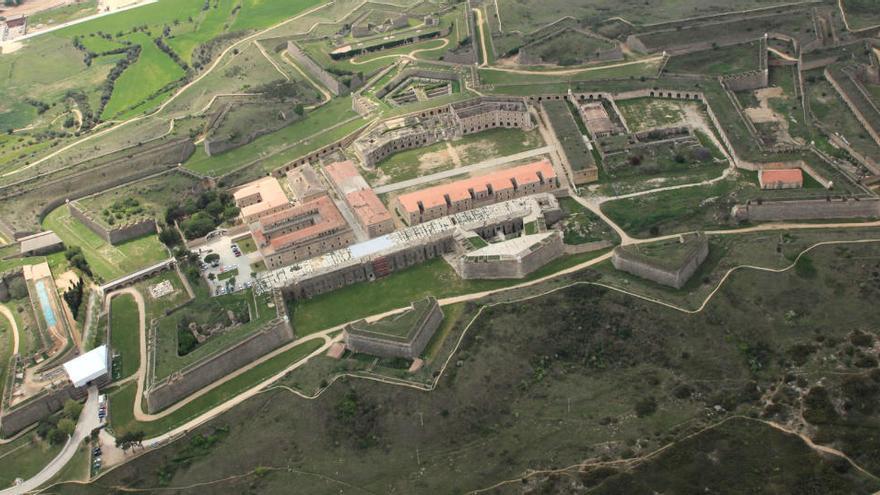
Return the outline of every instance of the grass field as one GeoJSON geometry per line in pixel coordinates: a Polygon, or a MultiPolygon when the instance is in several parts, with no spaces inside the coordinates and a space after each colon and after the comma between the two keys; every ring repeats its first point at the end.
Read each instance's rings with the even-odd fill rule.
{"type": "Polygon", "coordinates": [[[656,76],[660,66],[660,60],[649,60],[649,61],[629,63],[625,65],[591,68],[564,74],[543,74],[539,71],[528,73],[520,73],[487,68],[478,69],[481,83],[485,85],[504,86],[511,85],[515,86],[531,84],[572,84],[578,82],[586,82],[607,79],[649,77],[656,76]]]}
{"type": "Polygon", "coordinates": [[[26,479],[35,475],[53,458],[60,452],[62,445],[52,445],[36,437],[33,433],[24,435],[10,443],[0,446],[0,487],[7,487],[12,486],[16,478],[26,479]]]}
{"type": "MultiPolygon", "coordinates": [[[[440,298],[507,287],[519,283],[523,280],[462,280],[443,259],[435,259],[390,275],[374,282],[366,282],[353,285],[306,300],[289,303],[288,309],[298,336],[307,335],[368,316],[407,306],[410,302],[429,296],[440,298]]],[[[561,257],[534,272],[524,280],[532,280],[546,276],[601,255],[602,251],[561,257]]]]}
{"type": "Polygon", "coordinates": [[[694,106],[698,104],[673,100],[649,98],[637,98],[626,100],[617,101],[616,104],[629,128],[633,132],[639,132],[654,128],[671,126],[684,121],[684,107],[690,105],[694,106]]]}
{"type": "MultiPolygon", "coordinates": [[[[831,457],[819,456],[797,435],[784,434],[761,420],[784,424],[802,415],[818,428],[805,432],[821,445],[833,445],[871,472],[878,468],[874,429],[880,417],[876,409],[876,367],[860,368],[854,364],[876,353],[871,303],[880,293],[875,246],[830,246],[810,252],[812,271],[794,270],[779,274],[750,270],[735,273],[702,313],[691,315],[599,287],[577,286],[520,303],[486,308],[473,323],[434,391],[426,392],[369,380],[347,379],[336,382],[316,400],[305,400],[282,388],[245,403],[195,431],[188,438],[122,466],[91,487],[62,487],[60,493],[98,493],[107,486],[176,487],[211,482],[213,493],[283,493],[293,485],[307,493],[336,492],[342,483],[371,492],[472,492],[511,480],[494,491],[521,492],[523,482],[542,493],[567,493],[575,476],[584,489],[603,494],[667,492],[672,493],[777,493],[870,494],[880,488],[879,482],[831,457]],[[856,401],[846,416],[822,405],[853,398],[861,383],[869,401],[856,401]],[[205,437],[220,429],[224,439],[192,457],[194,439],[205,437]],[[295,452],[291,469],[276,466],[279,452],[295,452]],[[342,463],[347,467],[330,479],[312,476],[342,463]],[[824,403],[813,391],[830,382],[824,403]],[[584,459],[602,459],[600,466],[581,467],[584,459]],[[186,469],[170,469],[176,459],[187,459],[186,469]],[[240,477],[261,466],[261,475],[240,477]],[[852,329],[869,328],[857,339],[852,329]]],[[[596,272],[581,273],[583,281],[596,280],[596,272]]],[[[295,376],[284,384],[295,387],[295,376]]]]}
{"type": "Polygon", "coordinates": [[[46,27],[60,24],[98,13],[97,4],[97,0],[88,0],[79,2],[73,4],[42,11],[28,17],[28,23],[30,29],[32,27],[40,29],[42,25],[46,27]]]}
{"type": "Polygon", "coordinates": [[[307,114],[305,118],[276,132],[259,138],[249,144],[214,157],[209,157],[201,147],[183,166],[196,172],[216,176],[230,172],[241,166],[254,161],[261,162],[260,168],[267,171],[288,161],[343,137],[364,124],[360,118],[351,123],[330,130],[326,129],[358,115],[351,108],[351,100],[347,98],[339,98],[307,114]]]}
{"type": "Polygon", "coordinates": [[[121,362],[121,374],[120,379],[124,379],[136,373],[140,365],[139,312],[133,296],[126,294],[116,295],[111,301],[110,314],[110,344],[114,353],[119,353],[121,362]]]}
{"type": "Polygon", "coordinates": [[[665,68],[669,73],[681,73],[711,75],[717,76],[740,73],[759,69],[759,53],[760,43],[753,42],[745,44],[716,48],[709,50],[671,57],[665,68]]]}
{"type": "Polygon", "coordinates": [[[175,412],[159,420],[150,422],[140,422],[134,419],[133,412],[134,396],[137,389],[136,383],[130,383],[112,392],[110,396],[110,425],[114,432],[143,431],[150,437],[164,433],[244,391],[306,356],[322,345],[322,340],[316,340],[295,347],[247,371],[194,400],[175,412]]]}
{"type": "Polygon", "coordinates": [[[115,203],[128,199],[136,199],[143,210],[132,219],[146,218],[150,217],[159,220],[163,219],[165,211],[170,205],[184,202],[198,186],[198,180],[190,176],[181,173],[171,172],[152,178],[136,182],[79,200],[79,204],[83,206],[92,213],[93,218],[106,224],[106,220],[102,212],[106,209],[112,208],[115,203]]]}
{"type": "Polygon", "coordinates": [[[66,206],[61,206],[49,214],[43,222],[43,226],[47,229],[53,230],[64,242],[66,246],[80,246],[94,274],[105,281],[109,281],[168,258],[167,250],[155,234],[132,240],[116,246],[110,245],[83,224],[72,218],[66,206]]]}
{"type": "Polygon", "coordinates": [[[125,38],[142,47],[138,60],[127,69],[116,81],[113,94],[103,111],[102,118],[107,119],[118,118],[122,119],[132,116],[131,110],[137,108],[145,101],[151,99],[161,90],[171,83],[183,77],[185,73],[171,58],[157,47],[150,37],[143,33],[135,33],[125,38]]]}

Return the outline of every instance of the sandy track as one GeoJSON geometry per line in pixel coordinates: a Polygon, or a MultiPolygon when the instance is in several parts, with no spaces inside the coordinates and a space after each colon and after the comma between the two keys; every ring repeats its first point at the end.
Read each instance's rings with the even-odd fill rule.
{"type": "Polygon", "coordinates": [[[19,343],[20,339],[19,332],[16,321],[12,312],[6,305],[0,304],[0,312],[10,323],[12,329],[13,335],[13,345],[12,354],[19,354],[19,343]]]}

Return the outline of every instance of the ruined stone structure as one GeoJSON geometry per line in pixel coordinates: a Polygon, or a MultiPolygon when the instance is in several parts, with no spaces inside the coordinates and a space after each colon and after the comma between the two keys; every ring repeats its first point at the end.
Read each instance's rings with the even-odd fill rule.
{"type": "Polygon", "coordinates": [[[330,73],[324,69],[316,62],[309,57],[307,53],[298,46],[295,41],[291,40],[287,45],[288,54],[312,77],[317,80],[331,92],[335,96],[343,96],[350,93],[350,89],[337,79],[330,73]]]}
{"type": "Polygon", "coordinates": [[[767,87],[769,83],[768,50],[768,42],[766,34],[760,41],[759,56],[759,66],[757,70],[750,71],[743,73],[730,75],[722,77],[722,83],[728,89],[735,92],[742,91],[749,91],[767,87]]]}
{"type": "Polygon", "coordinates": [[[155,219],[151,218],[145,218],[140,220],[118,225],[107,227],[101,222],[93,218],[90,211],[81,206],[78,202],[74,201],[67,204],[71,216],[78,220],[94,232],[106,242],[115,245],[147,235],[153,234],[157,232],[157,227],[155,219]]]}
{"type": "Polygon", "coordinates": [[[414,359],[418,358],[442,322],[444,315],[438,301],[430,296],[425,299],[413,302],[408,310],[372,323],[361,320],[346,326],[344,332],[345,347],[352,352],[368,354],[381,357],[414,359]]]}
{"type": "Polygon", "coordinates": [[[554,230],[549,232],[527,235],[483,247],[467,253],[458,258],[453,265],[459,275],[464,279],[516,279],[523,278],[561,256],[565,253],[562,232],[554,230]]]}
{"type": "Polygon", "coordinates": [[[362,162],[370,168],[392,154],[409,149],[427,146],[443,140],[451,140],[462,136],[500,127],[530,130],[534,128],[527,106],[521,98],[509,97],[480,97],[384,121],[367,134],[357,139],[354,143],[355,151],[362,162]]]}
{"type": "Polygon", "coordinates": [[[500,235],[507,238],[516,237],[530,223],[542,220],[546,226],[560,220],[563,214],[556,198],[549,194],[541,194],[512,200],[452,215],[407,228],[302,262],[294,266],[264,272],[258,275],[258,289],[281,288],[297,299],[308,298],[359,282],[371,281],[389,274],[446,254],[456,252],[464,232],[473,232],[485,239],[493,239],[500,235]]]}
{"type": "Polygon", "coordinates": [[[289,320],[283,298],[280,291],[274,291],[276,317],[265,325],[237,343],[208,356],[157,382],[151,383],[145,393],[148,412],[155,413],[164,409],[265,355],[292,340],[294,335],[289,320]]]}
{"type": "Polygon", "coordinates": [[[732,215],[739,221],[781,221],[831,219],[880,218],[880,200],[874,199],[819,199],[817,200],[766,201],[759,202],[753,201],[745,205],[738,205],[733,208],[732,215]]]}
{"type": "Polygon", "coordinates": [[[668,257],[664,252],[651,256],[642,253],[639,246],[620,246],[615,248],[612,259],[613,266],[617,269],[660,284],[678,289],[682,288],[705,260],[709,252],[708,238],[702,234],[692,234],[670,242],[682,244],[668,251],[668,257]]]}

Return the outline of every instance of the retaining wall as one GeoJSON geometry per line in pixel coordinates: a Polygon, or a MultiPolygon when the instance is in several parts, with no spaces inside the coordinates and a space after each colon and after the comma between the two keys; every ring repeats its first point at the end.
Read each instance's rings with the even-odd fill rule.
{"type": "Polygon", "coordinates": [[[120,244],[133,239],[157,232],[157,227],[155,219],[149,218],[141,220],[136,222],[124,224],[109,229],[93,218],[87,210],[74,201],[67,204],[71,216],[78,220],[104,240],[112,245],[120,244]]]}
{"type": "Polygon", "coordinates": [[[145,394],[148,412],[155,413],[170,406],[197,391],[230,374],[289,342],[293,339],[293,332],[285,312],[283,301],[278,312],[285,315],[273,320],[238,343],[158,382],[152,384],[145,394]]]}
{"type": "Polygon", "coordinates": [[[736,219],[744,221],[781,221],[800,220],[880,218],[880,200],[872,199],[857,200],[853,199],[843,200],[839,199],[821,200],[765,201],[759,203],[754,201],[745,205],[738,205],[733,208],[733,214],[736,219]]]}
{"type": "Polygon", "coordinates": [[[293,40],[288,41],[287,49],[290,56],[297,62],[302,65],[305,70],[322,84],[336,96],[346,95],[351,91],[343,84],[331,74],[310,58],[293,40]]]}
{"type": "Polygon", "coordinates": [[[375,356],[392,358],[399,357],[410,359],[418,358],[442,322],[444,317],[443,311],[435,299],[432,307],[426,316],[418,322],[419,327],[410,341],[398,341],[362,335],[345,332],[345,346],[353,352],[369,354],[375,356]]]}
{"type": "Polygon", "coordinates": [[[682,265],[676,268],[669,268],[632,253],[620,247],[615,248],[612,259],[613,266],[617,269],[660,284],[678,289],[683,287],[707,257],[709,251],[708,240],[704,235],[698,245],[682,265]]]}
{"type": "Polygon", "coordinates": [[[561,256],[565,253],[565,247],[562,241],[562,233],[557,231],[557,235],[551,236],[547,242],[534,251],[520,258],[513,258],[489,260],[476,259],[464,256],[457,262],[459,275],[464,279],[518,279],[523,278],[561,256]]]}

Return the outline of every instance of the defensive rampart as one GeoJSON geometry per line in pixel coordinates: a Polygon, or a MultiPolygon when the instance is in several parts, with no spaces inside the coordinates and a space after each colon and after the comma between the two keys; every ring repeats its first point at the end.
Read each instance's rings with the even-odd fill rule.
{"type": "Polygon", "coordinates": [[[151,414],[160,411],[280,347],[293,339],[293,332],[287,316],[283,300],[279,291],[275,291],[277,317],[268,323],[261,329],[256,331],[236,344],[201,360],[157,382],[151,384],[146,393],[147,409],[151,414]]]}
{"type": "Polygon", "coordinates": [[[392,358],[399,357],[410,359],[417,359],[443,321],[444,315],[438,302],[432,296],[428,303],[429,307],[421,317],[417,320],[409,331],[408,338],[390,338],[367,331],[357,331],[352,329],[356,327],[370,328],[363,322],[358,322],[347,327],[344,336],[346,348],[354,352],[368,354],[376,356],[392,358]]]}
{"type": "Polygon", "coordinates": [[[76,389],[71,383],[57,389],[48,391],[12,408],[4,412],[0,421],[0,434],[6,438],[62,409],[66,400],[78,400],[86,396],[86,388],[76,389]]]}
{"type": "Polygon", "coordinates": [[[539,244],[532,246],[528,252],[515,256],[462,256],[457,262],[455,267],[460,276],[464,279],[516,279],[523,278],[552,261],[565,254],[565,247],[560,232],[555,232],[539,244]]]}
{"type": "Polygon", "coordinates": [[[678,289],[683,287],[707,257],[709,252],[708,239],[703,235],[698,235],[698,237],[687,242],[686,251],[679,262],[674,263],[669,260],[655,259],[640,254],[633,247],[619,247],[615,248],[612,259],[613,266],[617,269],[660,284],[678,289]]]}
{"type": "Polygon", "coordinates": [[[819,200],[767,201],[753,201],[745,205],[738,205],[733,208],[733,216],[740,221],[782,221],[832,219],[880,218],[880,200],[872,199],[821,199],[819,200]]]}
{"type": "Polygon", "coordinates": [[[330,73],[323,68],[308,56],[293,40],[288,41],[287,49],[290,56],[306,70],[310,76],[316,79],[336,96],[347,95],[351,90],[343,84],[330,73]]]}
{"type": "Polygon", "coordinates": [[[119,226],[108,227],[92,217],[91,213],[76,201],[72,201],[67,204],[71,216],[78,220],[104,240],[112,245],[120,244],[133,239],[157,232],[157,227],[155,219],[151,218],[145,218],[141,220],[118,225],[119,226]]]}

